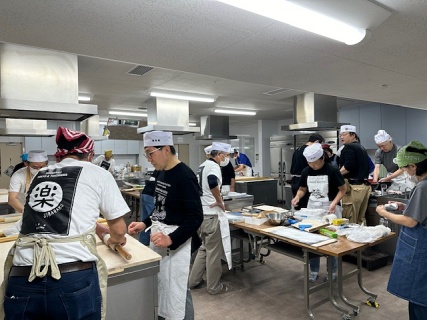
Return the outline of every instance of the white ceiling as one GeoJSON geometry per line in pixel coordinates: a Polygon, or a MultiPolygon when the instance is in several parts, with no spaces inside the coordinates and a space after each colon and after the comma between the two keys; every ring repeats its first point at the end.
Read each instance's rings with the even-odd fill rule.
{"type": "MultiPolygon", "coordinates": [[[[427,1],[393,0],[379,0],[375,2],[393,12],[381,25],[372,24],[370,12],[366,11],[359,22],[370,24],[371,36],[358,45],[349,46],[210,0],[61,0],[49,1],[15,0],[0,2],[0,42],[8,42],[74,53],[79,55],[79,91],[93,94],[101,116],[106,116],[108,109],[136,110],[143,107],[151,88],[164,89],[215,95],[220,98],[213,104],[190,103],[191,119],[196,120],[202,115],[210,114],[214,107],[239,108],[258,111],[256,119],[288,119],[292,117],[292,96],[302,92],[313,92],[342,97],[341,103],[349,103],[353,100],[364,100],[427,109],[427,1]],[[141,77],[125,74],[136,65],[150,66],[155,68],[141,77]],[[262,93],[279,88],[293,89],[281,94],[269,96],[262,93]]],[[[338,6],[344,3],[367,2],[363,0],[300,0],[295,2],[338,6]]],[[[244,121],[247,117],[231,117],[232,120],[244,121]]],[[[355,12],[351,11],[350,15],[354,20],[355,12]]]]}

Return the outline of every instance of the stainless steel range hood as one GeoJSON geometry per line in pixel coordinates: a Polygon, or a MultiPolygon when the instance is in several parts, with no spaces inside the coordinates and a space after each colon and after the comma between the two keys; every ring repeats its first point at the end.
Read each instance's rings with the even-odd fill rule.
{"type": "Polygon", "coordinates": [[[208,115],[210,116],[205,116],[201,117],[201,136],[194,137],[197,140],[224,140],[237,139],[237,136],[233,136],[229,134],[229,118],[226,116],[208,115]]]}
{"type": "Polygon", "coordinates": [[[17,119],[0,119],[0,136],[9,136],[32,137],[48,137],[56,135],[56,130],[47,130],[47,120],[39,120],[17,119]]]}
{"type": "Polygon", "coordinates": [[[147,126],[136,129],[138,134],[156,130],[165,131],[170,131],[175,135],[179,135],[200,132],[200,127],[189,127],[189,102],[190,101],[156,97],[158,98],[153,98],[147,101],[147,126]]]}
{"type": "Polygon", "coordinates": [[[109,139],[108,138],[108,136],[104,136],[100,134],[100,133],[99,115],[95,115],[81,122],[80,123],[80,129],[81,131],[86,133],[89,137],[95,141],[100,141],[109,139]]]}
{"type": "Polygon", "coordinates": [[[99,113],[96,105],[78,103],[78,78],[77,55],[10,44],[0,44],[0,118],[10,118],[56,120],[80,121],[99,113]]]}
{"type": "Polygon", "coordinates": [[[338,130],[343,125],[348,123],[337,123],[337,116],[338,111],[337,106],[337,97],[311,93],[303,93],[305,94],[298,95],[294,97],[294,124],[282,126],[280,130],[287,131],[313,131],[338,130]]]}

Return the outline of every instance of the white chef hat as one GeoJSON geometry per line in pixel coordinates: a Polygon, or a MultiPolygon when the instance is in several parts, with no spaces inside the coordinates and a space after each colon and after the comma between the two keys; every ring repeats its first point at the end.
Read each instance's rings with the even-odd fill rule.
{"type": "Polygon", "coordinates": [[[374,140],[375,138],[375,143],[378,144],[382,143],[386,141],[392,140],[391,136],[384,130],[379,130],[377,134],[375,135],[374,140]]]}
{"type": "Polygon", "coordinates": [[[313,162],[319,159],[323,156],[324,152],[322,147],[321,144],[317,143],[314,143],[309,146],[308,146],[304,149],[303,154],[307,161],[308,162],[313,162]]]}
{"type": "Polygon", "coordinates": [[[171,132],[159,131],[152,131],[150,132],[144,133],[144,147],[155,146],[173,146],[173,139],[172,134],[171,132]]]}
{"type": "Polygon", "coordinates": [[[212,145],[212,151],[214,150],[224,152],[229,152],[231,147],[231,145],[226,143],[217,142],[213,142],[212,145]]]}
{"type": "Polygon", "coordinates": [[[212,149],[212,145],[209,145],[211,146],[206,146],[208,147],[204,148],[205,153],[208,155],[211,153],[212,149]]]}
{"type": "Polygon", "coordinates": [[[46,151],[42,150],[33,150],[28,152],[28,162],[44,162],[48,161],[48,159],[46,151]]]}
{"type": "Polygon", "coordinates": [[[350,125],[342,125],[340,129],[340,133],[347,132],[352,132],[356,133],[356,126],[350,125]]]}

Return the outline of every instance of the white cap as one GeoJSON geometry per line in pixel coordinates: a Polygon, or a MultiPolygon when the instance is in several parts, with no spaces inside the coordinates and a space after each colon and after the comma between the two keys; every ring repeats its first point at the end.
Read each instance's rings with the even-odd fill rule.
{"type": "Polygon", "coordinates": [[[386,141],[392,140],[391,136],[384,130],[379,130],[377,134],[374,137],[376,145],[386,141]]]}
{"type": "Polygon", "coordinates": [[[172,134],[171,132],[159,131],[152,131],[150,132],[144,133],[144,147],[155,146],[173,146],[173,139],[172,134]]]}
{"type": "Polygon", "coordinates": [[[209,145],[211,146],[206,146],[208,147],[204,148],[205,153],[208,155],[211,153],[212,149],[212,145],[209,145]]]}
{"type": "Polygon", "coordinates": [[[319,159],[323,156],[324,152],[322,147],[321,144],[317,143],[314,143],[309,146],[308,146],[304,149],[303,154],[307,161],[308,162],[313,162],[319,159]]]}
{"type": "Polygon", "coordinates": [[[213,142],[212,145],[212,150],[214,150],[224,152],[229,152],[231,147],[231,145],[226,143],[217,142],[213,142]]]}
{"type": "Polygon", "coordinates": [[[28,162],[44,162],[48,161],[48,159],[46,151],[42,150],[33,150],[28,152],[28,162]]]}
{"type": "Polygon", "coordinates": [[[352,132],[356,133],[356,126],[350,125],[342,125],[340,129],[340,133],[347,132],[352,132]]]}

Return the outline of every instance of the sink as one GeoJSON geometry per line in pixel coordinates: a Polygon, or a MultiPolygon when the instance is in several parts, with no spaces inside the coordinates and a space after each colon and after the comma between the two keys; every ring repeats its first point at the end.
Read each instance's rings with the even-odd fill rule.
{"type": "Polygon", "coordinates": [[[388,194],[381,196],[377,197],[378,203],[379,204],[385,204],[389,202],[390,201],[394,201],[401,202],[406,204],[408,201],[409,200],[407,195],[403,194],[388,194]]]}

